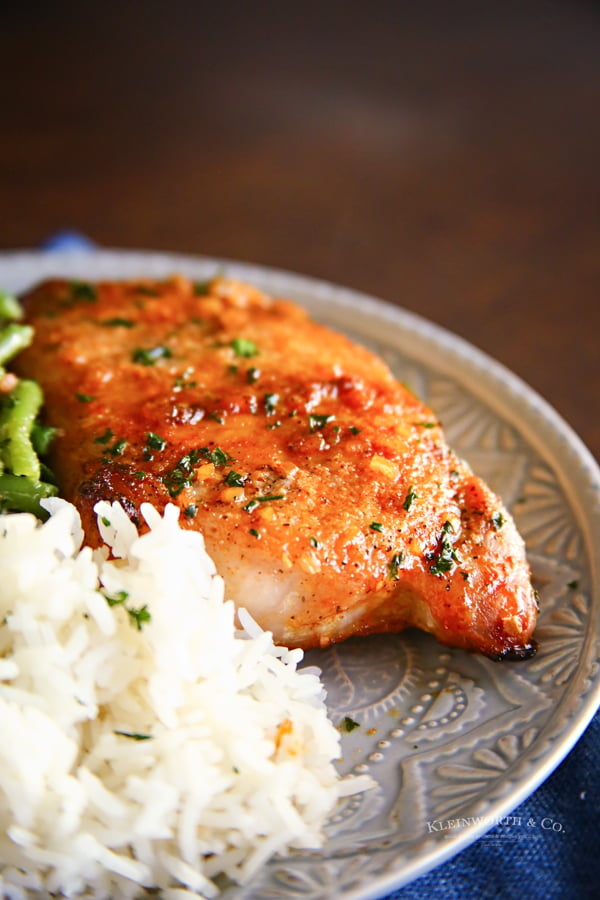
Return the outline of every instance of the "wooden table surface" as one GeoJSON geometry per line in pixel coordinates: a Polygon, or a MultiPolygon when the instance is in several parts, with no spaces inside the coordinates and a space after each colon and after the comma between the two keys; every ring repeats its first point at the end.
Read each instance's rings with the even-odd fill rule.
{"type": "Polygon", "coordinates": [[[600,301],[600,6],[590,2],[425,2],[220,4],[175,0],[171,2],[70,4],[57,0],[48,4],[4,3],[0,78],[0,249],[35,246],[58,229],[75,228],[106,246],[164,249],[220,256],[281,267],[351,286],[397,303],[453,330],[512,369],[551,402],[600,459],[599,367],[600,301]]]}

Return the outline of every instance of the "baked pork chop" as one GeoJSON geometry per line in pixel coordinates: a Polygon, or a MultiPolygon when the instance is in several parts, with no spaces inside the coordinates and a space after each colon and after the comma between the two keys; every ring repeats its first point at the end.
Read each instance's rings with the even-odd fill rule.
{"type": "Polygon", "coordinates": [[[225,580],[227,596],[243,607],[284,646],[310,648],[373,632],[397,632],[411,625],[431,633],[443,644],[479,651],[493,658],[521,658],[532,654],[537,607],[521,537],[501,500],[450,451],[434,414],[392,376],[386,365],[369,351],[315,322],[294,304],[271,298],[249,285],[222,278],[200,285],[178,276],[166,280],[90,284],[57,279],[42,284],[24,298],[28,321],[35,327],[35,343],[18,357],[20,372],[38,380],[44,390],[48,420],[59,429],[51,461],[63,495],[80,509],[88,542],[99,543],[94,506],[99,499],[120,501],[138,527],[144,527],[139,505],[148,500],[160,509],[170,502],[180,507],[183,526],[203,531],[207,549],[225,580]]]}

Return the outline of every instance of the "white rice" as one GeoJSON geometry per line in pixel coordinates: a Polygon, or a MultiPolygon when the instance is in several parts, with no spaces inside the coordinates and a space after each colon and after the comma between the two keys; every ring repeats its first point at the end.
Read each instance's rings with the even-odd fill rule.
{"type": "Polygon", "coordinates": [[[235,630],[233,603],[224,601],[222,584],[199,533],[178,528],[178,510],[170,505],[162,518],[149,504],[141,508],[151,531],[140,537],[119,504],[97,504],[101,535],[115,556],[81,547],[83,537],[77,510],[62,500],[46,501],[51,516],[43,526],[28,514],[0,516],[0,896],[18,900],[35,890],[98,898],[139,896],[140,886],[173,891],[172,896],[216,897],[218,878],[244,882],[274,853],[323,845],[323,827],[341,796],[366,788],[361,780],[341,781],[333,764],[340,755],[339,733],[327,717],[323,687],[315,670],[297,670],[303,652],[282,649],[244,613],[244,633],[235,630]]]}

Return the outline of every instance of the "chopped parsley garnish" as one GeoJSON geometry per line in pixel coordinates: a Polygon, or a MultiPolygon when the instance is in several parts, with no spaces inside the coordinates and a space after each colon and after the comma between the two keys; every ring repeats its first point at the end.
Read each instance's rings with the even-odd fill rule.
{"type": "Polygon", "coordinates": [[[82,393],[76,392],[75,396],[78,401],[82,403],[87,403],[92,402],[95,398],[94,396],[82,393]]]}
{"type": "Polygon", "coordinates": [[[256,538],[260,538],[260,533],[257,529],[253,528],[251,528],[250,530],[249,528],[249,533],[256,538]]]}
{"type": "Polygon", "coordinates": [[[258,500],[254,499],[253,499],[243,506],[243,510],[248,512],[252,512],[255,509],[260,505],[258,500]]]}
{"type": "Polygon", "coordinates": [[[383,531],[383,527],[382,523],[376,522],[371,522],[369,526],[370,529],[377,532],[381,533],[383,531]]]}
{"type": "Polygon", "coordinates": [[[360,727],[360,723],[357,722],[350,717],[346,715],[342,721],[341,726],[345,732],[349,733],[356,729],[360,727]]]}
{"type": "Polygon", "coordinates": [[[197,507],[195,504],[191,504],[185,508],[183,513],[186,518],[190,519],[195,517],[197,513],[197,507]]]}
{"type": "Polygon", "coordinates": [[[121,736],[137,741],[143,741],[152,739],[152,735],[147,734],[127,732],[122,730],[113,730],[115,735],[121,736]]]}
{"type": "Polygon", "coordinates": [[[276,495],[265,495],[257,497],[256,500],[261,503],[263,502],[274,501],[280,500],[285,498],[285,494],[280,494],[276,495]]]}
{"type": "Polygon", "coordinates": [[[412,424],[428,429],[432,429],[438,426],[438,422],[421,421],[417,421],[412,424]]]}
{"type": "Polygon", "coordinates": [[[181,458],[173,469],[165,475],[162,479],[171,497],[177,496],[182,490],[191,485],[194,467],[203,460],[212,463],[217,467],[221,467],[232,461],[231,457],[218,446],[211,450],[209,447],[197,448],[192,450],[181,458]]]}
{"type": "Polygon", "coordinates": [[[209,292],[211,283],[211,279],[206,280],[194,282],[193,287],[193,291],[195,296],[206,296],[209,292]]]}
{"type": "Polygon", "coordinates": [[[167,441],[155,433],[148,431],[146,443],[149,448],[160,451],[164,450],[167,445],[167,441]]]}
{"type": "MultiPolygon", "coordinates": [[[[112,596],[105,594],[103,594],[109,606],[123,605],[129,597],[129,592],[122,590],[117,593],[116,595],[112,596]]],[[[102,520],[107,527],[112,523],[108,520],[103,517],[102,520]]]]}
{"type": "Polygon", "coordinates": [[[134,327],[135,323],[133,320],[123,318],[119,317],[114,317],[107,319],[100,322],[101,325],[107,327],[121,327],[130,328],[134,327]]]}
{"type": "Polygon", "coordinates": [[[138,631],[142,630],[144,624],[151,622],[151,615],[146,604],[140,608],[137,609],[126,607],[125,608],[132,622],[136,627],[138,631]]]}
{"type": "Polygon", "coordinates": [[[172,350],[168,347],[161,344],[151,348],[144,348],[138,347],[133,350],[132,355],[132,361],[147,366],[153,366],[160,358],[168,358],[172,357],[172,350]]]}
{"type": "Polygon", "coordinates": [[[93,302],[97,300],[97,291],[95,286],[87,282],[74,280],[70,283],[73,299],[82,300],[88,302],[93,302]]]}
{"type": "Polygon", "coordinates": [[[449,521],[446,521],[442,528],[442,533],[439,546],[439,551],[435,554],[429,556],[430,563],[429,567],[432,574],[437,575],[441,575],[452,570],[456,564],[462,562],[449,537],[449,533],[453,532],[453,527],[449,521]]]}
{"type": "Polygon", "coordinates": [[[239,474],[232,469],[227,475],[224,480],[227,485],[231,487],[242,487],[246,481],[248,476],[239,474]]]}
{"type": "Polygon", "coordinates": [[[171,497],[175,497],[191,484],[193,475],[193,467],[198,461],[200,457],[196,455],[198,451],[193,451],[181,458],[173,469],[164,475],[162,479],[171,497]]]}
{"type": "Polygon", "coordinates": [[[309,414],[309,425],[311,433],[321,430],[327,424],[335,419],[335,416],[331,414],[309,414]]]}
{"type": "Polygon", "coordinates": [[[414,486],[410,486],[408,490],[407,494],[403,503],[403,510],[409,511],[415,500],[417,495],[413,487],[414,486]]]}
{"type": "Polygon", "coordinates": [[[110,453],[114,456],[121,456],[124,452],[127,445],[127,442],[125,438],[118,438],[110,449],[110,453]]]}
{"type": "Polygon", "coordinates": [[[393,555],[388,565],[388,572],[390,577],[395,580],[399,580],[399,574],[400,570],[403,566],[404,560],[404,553],[401,551],[393,554],[393,555]]]}
{"type": "Polygon", "coordinates": [[[200,448],[199,453],[207,460],[213,463],[217,467],[223,466],[232,461],[232,457],[218,446],[211,450],[207,447],[200,448]]]}
{"type": "Polygon", "coordinates": [[[498,511],[493,514],[491,518],[491,522],[495,530],[499,530],[504,524],[505,520],[503,514],[498,511]]]}
{"type": "Polygon", "coordinates": [[[353,425],[349,427],[350,432],[354,435],[355,435],[359,434],[361,429],[360,429],[356,426],[353,425]]]}
{"type": "Polygon", "coordinates": [[[197,385],[197,381],[186,380],[193,370],[186,370],[183,374],[176,377],[174,383],[174,387],[179,390],[183,388],[195,388],[197,385]]]}
{"type": "Polygon", "coordinates": [[[95,438],[94,443],[105,445],[114,437],[114,434],[110,428],[107,428],[103,435],[99,436],[95,438]]]}
{"type": "Polygon", "coordinates": [[[250,367],[246,372],[246,379],[248,384],[254,384],[259,378],[261,373],[259,368],[254,367],[250,367]]]}
{"type": "Polygon", "coordinates": [[[311,536],[309,540],[310,545],[315,549],[320,547],[321,546],[319,541],[313,536],[311,536]]]}
{"type": "Polygon", "coordinates": [[[207,415],[207,419],[209,419],[216,422],[221,425],[224,424],[225,419],[221,416],[220,416],[218,412],[214,411],[207,415]]]}
{"type": "Polygon", "coordinates": [[[243,358],[250,358],[256,356],[258,353],[258,349],[254,341],[244,338],[236,338],[231,341],[230,345],[236,356],[243,358]]]}
{"type": "Polygon", "coordinates": [[[264,396],[264,406],[266,415],[270,416],[275,414],[277,405],[279,401],[279,395],[276,393],[269,393],[264,396]]]}

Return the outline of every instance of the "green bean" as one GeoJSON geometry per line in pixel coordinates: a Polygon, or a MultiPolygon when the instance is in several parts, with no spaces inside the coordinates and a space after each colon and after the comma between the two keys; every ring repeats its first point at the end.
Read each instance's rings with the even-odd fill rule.
{"type": "Polygon", "coordinates": [[[39,456],[45,456],[56,434],[57,429],[51,426],[43,425],[36,421],[33,425],[31,433],[31,441],[34,449],[39,456]]]}
{"type": "Polygon", "coordinates": [[[31,326],[15,324],[8,324],[0,332],[0,365],[4,364],[16,354],[31,344],[33,336],[33,329],[31,326]]]}
{"type": "Polygon", "coordinates": [[[10,320],[21,319],[23,315],[23,310],[17,298],[10,294],[0,291],[0,319],[8,319],[10,320]]]}
{"type": "MultiPolygon", "coordinates": [[[[11,392],[0,396],[0,512],[28,512],[44,519],[48,516],[39,503],[42,499],[57,495],[58,490],[51,472],[37,456],[45,454],[56,430],[42,425],[37,419],[43,400],[42,392],[37,383],[29,380],[18,380],[11,392]]],[[[33,338],[33,328],[15,322],[23,317],[23,310],[17,298],[0,290],[0,379],[7,373],[3,365],[31,343],[33,338]]]]}
{"type": "Polygon", "coordinates": [[[47,483],[58,487],[58,482],[54,473],[41,459],[40,463],[41,475],[40,480],[47,483]]]}
{"type": "Polygon", "coordinates": [[[47,514],[40,505],[40,500],[57,495],[58,491],[57,486],[31,478],[5,473],[0,476],[0,510],[15,512],[28,512],[40,518],[46,518],[47,514]]]}
{"type": "Polygon", "coordinates": [[[31,433],[34,423],[42,405],[43,397],[41,389],[35,381],[22,379],[4,401],[4,407],[0,414],[0,453],[5,466],[13,475],[26,476],[35,480],[40,479],[40,462],[31,443],[31,433]]]}

